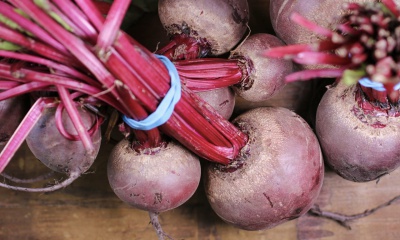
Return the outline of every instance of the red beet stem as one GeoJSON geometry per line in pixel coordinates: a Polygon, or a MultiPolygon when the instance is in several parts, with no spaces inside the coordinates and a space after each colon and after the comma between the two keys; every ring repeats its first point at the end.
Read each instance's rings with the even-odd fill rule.
{"type": "Polygon", "coordinates": [[[112,44],[113,44],[117,37],[117,35],[120,31],[120,27],[126,12],[127,11],[131,1],[129,0],[114,0],[113,4],[112,4],[102,28],[98,36],[97,41],[96,47],[100,58],[104,58],[112,44]]]}
{"type": "Polygon", "coordinates": [[[72,22],[84,32],[84,36],[88,39],[95,40],[98,34],[97,30],[91,25],[86,16],[77,6],[70,1],[60,0],[53,0],[54,4],[65,14],[66,18],[72,22]]]}
{"type": "Polygon", "coordinates": [[[244,78],[248,74],[243,74],[243,69],[240,65],[239,60],[235,59],[207,58],[201,58],[203,59],[198,59],[178,61],[173,61],[178,71],[182,81],[187,87],[193,91],[202,91],[231,86],[240,83],[244,78]]]}
{"type": "Polygon", "coordinates": [[[55,49],[48,45],[42,43],[32,38],[27,37],[20,33],[15,30],[10,29],[0,24],[0,35],[3,40],[10,42],[41,55],[54,61],[56,61],[66,65],[73,66],[77,66],[77,63],[75,59],[64,55],[60,53],[55,49]]]}
{"type": "MultiPolygon", "coordinates": [[[[7,3],[0,0],[0,12],[3,16],[8,18],[17,24],[22,29],[24,29],[33,35],[38,39],[44,42],[53,48],[62,53],[66,55],[72,56],[64,46],[50,36],[45,30],[38,26],[30,20],[22,15],[16,12],[14,7],[7,3]]],[[[1,34],[2,38],[5,35],[1,34]]]]}
{"type": "Polygon", "coordinates": [[[92,155],[95,151],[95,148],[91,139],[91,137],[84,125],[79,113],[74,104],[72,99],[71,98],[70,94],[66,88],[58,85],[57,88],[59,96],[64,105],[71,120],[80,138],[80,139],[84,146],[88,154],[92,155]]]}

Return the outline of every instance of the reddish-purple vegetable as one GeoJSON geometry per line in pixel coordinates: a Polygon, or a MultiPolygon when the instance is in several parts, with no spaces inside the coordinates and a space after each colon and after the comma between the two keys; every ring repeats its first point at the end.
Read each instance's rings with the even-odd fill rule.
{"type": "Polygon", "coordinates": [[[330,87],[323,97],[318,108],[316,120],[316,130],[328,164],[340,175],[349,180],[360,182],[371,181],[389,173],[400,166],[400,113],[395,109],[383,109],[372,104],[366,99],[359,85],[347,86],[341,82],[330,87]]]}
{"type": "Polygon", "coordinates": [[[171,42],[157,52],[163,54],[172,59],[191,59],[209,54],[214,55],[220,55],[229,51],[240,42],[246,31],[249,18],[249,12],[247,0],[222,0],[218,1],[212,0],[160,0],[158,10],[159,16],[162,23],[172,37],[171,42]]]}
{"type": "Polygon", "coordinates": [[[143,151],[136,151],[129,140],[121,140],[114,148],[109,157],[107,172],[109,182],[116,195],[123,201],[134,207],[151,212],[163,212],[178,207],[189,199],[194,193],[198,186],[201,174],[200,163],[198,157],[183,147],[179,144],[172,141],[164,146],[143,151]]]}
{"type": "Polygon", "coordinates": [[[266,100],[281,90],[285,85],[285,77],[293,71],[292,62],[281,59],[271,59],[263,57],[260,53],[264,50],[279,46],[283,46],[285,44],[276,37],[270,34],[259,33],[250,36],[237,48],[231,51],[230,59],[238,59],[239,61],[247,71],[247,73],[242,81],[234,86],[234,88],[238,95],[247,100],[253,102],[258,102],[266,100]]]}
{"type": "Polygon", "coordinates": [[[334,30],[330,30],[298,15],[293,15],[292,19],[308,29],[324,37],[324,39],[310,44],[296,44],[267,51],[267,56],[288,57],[301,64],[330,64],[336,66],[333,68],[306,70],[291,74],[287,76],[287,81],[304,80],[320,77],[326,77],[337,78],[336,83],[331,86],[325,94],[318,107],[316,119],[316,129],[326,161],[336,172],[346,179],[359,182],[370,181],[378,178],[394,170],[400,165],[399,137],[399,108],[400,90],[399,45],[397,40],[399,25],[400,12],[394,0],[385,0],[378,3],[363,4],[353,3],[348,3],[334,30]]]}
{"type": "MultiPolygon", "coordinates": [[[[99,128],[95,126],[97,120],[94,114],[83,108],[78,108],[84,126],[88,131],[93,130],[91,138],[96,150],[92,154],[88,153],[80,141],[71,141],[61,134],[56,122],[56,108],[50,108],[45,110],[41,117],[29,134],[26,139],[29,148],[35,156],[37,158],[45,165],[54,171],[66,174],[72,176],[79,176],[90,168],[97,156],[97,154],[100,148],[101,138],[101,133],[99,128]]],[[[66,111],[62,111],[61,115],[61,123],[67,134],[76,135],[77,132],[66,111]]]]}
{"type": "Polygon", "coordinates": [[[275,108],[255,108],[237,117],[233,122],[243,131],[249,135],[249,142],[242,151],[236,162],[230,167],[225,167],[209,163],[204,175],[205,189],[208,200],[215,212],[225,221],[237,227],[248,230],[257,230],[270,228],[300,216],[307,212],[316,199],[321,188],[324,174],[324,169],[322,155],[318,141],[312,130],[302,118],[291,111],[284,108],[275,108]]]}

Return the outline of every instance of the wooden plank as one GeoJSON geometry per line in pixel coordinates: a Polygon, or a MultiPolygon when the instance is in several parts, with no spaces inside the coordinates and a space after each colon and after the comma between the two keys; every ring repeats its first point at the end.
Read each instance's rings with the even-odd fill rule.
{"type": "MultiPolygon", "coordinates": [[[[321,209],[333,212],[344,213],[348,215],[361,213],[368,209],[370,209],[382,204],[400,194],[400,189],[397,183],[400,179],[400,171],[399,169],[388,175],[383,177],[377,182],[374,181],[366,183],[356,183],[345,180],[341,178],[332,172],[327,172],[322,190],[317,202],[321,209]]],[[[400,219],[397,217],[400,212],[400,204],[394,203],[393,205],[386,207],[367,217],[350,222],[351,230],[347,230],[335,222],[311,216],[305,216],[299,219],[297,224],[298,236],[298,240],[313,239],[322,239],[326,240],[341,239],[400,239],[400,219]]]]}

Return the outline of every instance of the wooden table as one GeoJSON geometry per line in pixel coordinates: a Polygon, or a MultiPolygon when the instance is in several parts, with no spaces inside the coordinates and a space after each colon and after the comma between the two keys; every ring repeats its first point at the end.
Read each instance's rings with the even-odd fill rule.
{"type": "MultiPolygon", "coordinates": [[[[104,143],[101,153],[90,173],[84,175],[70,186],[57,192],[44,194],[16,192],[0,188],[0,240],[61,240],[68,239],[81,240],[158,239],[150,223],[147,212],[134,209],[119,200],[113,193],[108,184],[105,169],[108,153],[113,145],[104,143]]],[[[313,239],[334,240],[348,239],[383,240],[400,239],[400,204],[394,204],[381,210],[370,216],[351,223],[352,230],[348,230],[333,221],[317,217],[307,215],[270,230],[252,232],[240,230],[226,224],[215,215],[208,204],[203,191],[200,187],[191,200],[177,209],[161,214],[160,219],[164,230],[175,239],[185,239],[189,240],[198,239],[247,239],[290,240],[294,239],[305,240],[313,239]]],[[[353,183],[342,179],[331,172],[327,172],[322,191],[317,202],[321,209],[349,214],[358,213],[378,205],[399,194],[400,169],[376,182],[364,183],[353,183]]],[[[45,172],[45,168],[30,156],[29,152],[24,147],[6,170],[23,177],[35,175],[45,172]]]]}

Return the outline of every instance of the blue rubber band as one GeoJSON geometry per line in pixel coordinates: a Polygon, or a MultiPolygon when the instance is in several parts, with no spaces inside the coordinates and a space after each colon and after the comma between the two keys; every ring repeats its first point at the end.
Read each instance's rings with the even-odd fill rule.
{"type": "Polygon", "coordinates": [[[363,78],[362,78],[358,81],[361,85],[365,87],[369,87],[375,90],[380,91],[386,91],[386,90],[383,84],[378,82],[374,82],[369,79],[370,78],[365,77],[363,78]]]}
{"type": "Polygon", "coordinates": [[[140,121],[137,121],[128,117],[124,115],[122,117],[123,121],[129,126],[134,129],[143,130],[150,130],[159,126],[163,124],[168,121],[172,114],[174,110],[176,103],[180,100],[181,96],[181,84],[179,76],[177,71],[174,65],[167,57],[160,55],[155,54],[157,58],[161,60],[166,67],[169,73],[170,77],[171,85],[169,90],[158,106],[156,110],[145,119],[140,121]]]}
{"type": "MultiPolygon", "coordinates": [[[[383,84],[381,83],[376,82],[372,82],[369,78],[365,77],[357,81],[363,86],[373,88],[374,90],[381,91],[386,91],[386,90],[383,84]]],[[[393,89],[396,91],[400,89],[400,83],[397,83],[394,87],[393,89]]]]}

